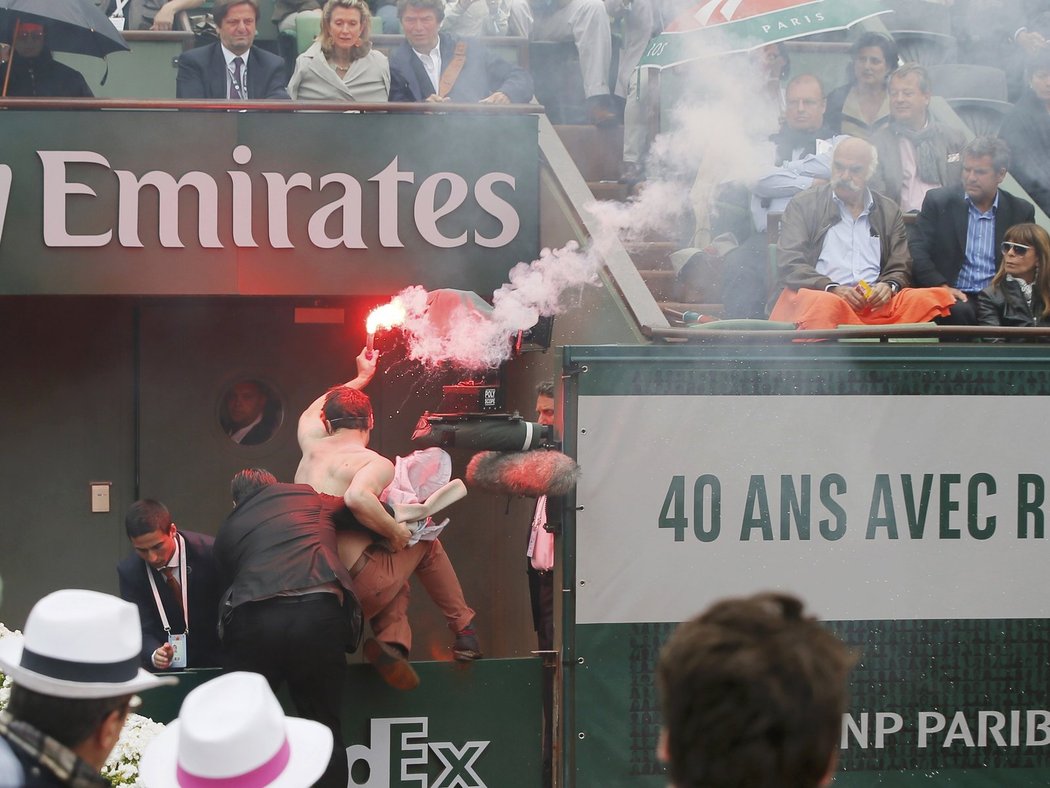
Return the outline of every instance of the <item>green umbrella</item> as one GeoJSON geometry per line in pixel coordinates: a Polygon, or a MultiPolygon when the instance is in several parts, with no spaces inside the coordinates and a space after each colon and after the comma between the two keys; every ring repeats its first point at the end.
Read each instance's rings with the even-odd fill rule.
{"type": "Polygon", "coordinates": [[[880,0],[704,0],[668,26],[667,31],[653,38],[640,62],[640,68],[666,68],[717,54],[744,52],[767,45],[818,33],[845,29],[861,21],[892,10],[880,0]]]}

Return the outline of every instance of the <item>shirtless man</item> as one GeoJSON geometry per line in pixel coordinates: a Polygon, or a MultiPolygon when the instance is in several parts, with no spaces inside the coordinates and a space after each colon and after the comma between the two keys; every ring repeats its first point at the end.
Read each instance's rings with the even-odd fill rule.
{"type": "Polygon", "coordinates": [[[439,540],[421,541],[407,548],[412,531],[401,521],[418,519],[421,507],[401,506],[386,508],[379,497],[394,478],[394,464],[367,447],[374,421],[369,397],[361,391],[373,377],[379,355],[363,351],[357,358],[357,377],[340,386],[336,386],[314,401],[301,415],[297,429],[302,456],[294,481],[311,485],[319,492],[341,496],[358,521],[373,533],[362,530],[341,531],[338,540],[339,557],[347,567],[365,616],[369,619],[376,638],[365,641],[364,654],[389,684],[401,689],[415,688],[420,680],[407,660],[412,641],[407,616],[410,591],[408,580],[413,571],[447,619],[449,627],[456,635],[453,651],[456,660],[467,661],[482,657],[472,624],[475,613],[467,604],[453,568],[439,540]],[[385,538],[386,544],[377,541],[376,536],[385,538]]]}

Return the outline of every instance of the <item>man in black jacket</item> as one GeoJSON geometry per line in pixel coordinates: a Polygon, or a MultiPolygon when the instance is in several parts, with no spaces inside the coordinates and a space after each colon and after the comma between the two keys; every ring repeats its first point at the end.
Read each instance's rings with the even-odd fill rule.
{"type": "Polygon", "coordinates": [[[138,606],[142,632],[141,664],[149,670],[164,671],[174,668],[217,667],[222,663],[216,629],[218,603],[221,591],[212,553],[213,537],[203,534],[178,530],[167,507],[155,500],[143,499],[132,504],[125,517],[125,529],[135,553],[121,560],[117,567],[120,597],[138,606]],[[186,650],[177,655],[176,648],[186,650]],[[188,607],[188,618],[183,612],[188,607]]]}
{"type": "Polygon", "coordinates": [[[286,89],[288,80],[284,59],[253,45],[259,9],[256,0],[235,0],[215,3],[213,16],[220,38],[218,42],[186,52],[179,56],[176,90],[177,99],[289,99],[286,89]]]}
{"type": "Polygon", "coordinates": [[[399,15],[405,34],[405,41],[391,53],[389,65],[391,74],[390,100],[405,102],[443,102],[508,104],[529,102],[533,94],[532,78],[527,71],[501,58],[476,39],[462,39],[439,31],[444,12],[442,0],[403,0],[399,4],[399,15]]]}
{"type": "Polygon", "coordinates": [[[351,638],[350,615],[360,614],[349,575],[338,558],[334,517],[344,509],[342,499],[319,494],[307,485],[279,484],[271,473],[260,469],[244,469],[232,477],[231,492],[235,507],[219,529],[214,551],[224,583],[229,586],[223,598],[225,630],[223,638],[224,668],[261,673],[275,690],[285,681],[300,716],[320,722],[332,731],[335,743],[329,766],[318,785],[345,787],[349,781],[339,713],[346,667],[345,654],[351,638]]]}
{"type": "Polygon", "coordinates": [[[929,191],[921,208],[910,249],[913,260],[912,277],[916,287],[948,286],[957,300],[949,315],[936,321],[945,325],[976,325],[975,297],[990,283],[998,268],[999,248],[1006,230],[1014,224],[1034,222],[1034,208],[1032,204],[999,188],[1010,166],[1010,150],[1002,140],[992,137],[977,137],[962,150],[963,163],[962,186],[947,186],[929,191]]]}

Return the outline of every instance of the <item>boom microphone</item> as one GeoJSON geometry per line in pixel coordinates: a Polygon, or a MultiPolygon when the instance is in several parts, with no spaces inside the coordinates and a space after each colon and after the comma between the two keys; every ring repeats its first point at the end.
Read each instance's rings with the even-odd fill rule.
{"type": "Polygon", "coordinates": [[[491,492],[536,497],[543,495],[564,495],[574,490],[579,474],[579,466],[574,460],[559,451],[538,450],[521,452],[507,452],[485,451],[474,456],[467,467],[466,478],[468,485],[491,492]]]}
{"type": "Polygon", "coordinates": [[[420,419],[412,436],[412,441],[416,446],[501,451],[523,451],[539,448],[553,439],[553,427],[527,421],[518,416],[492,416],[480,415],[458,416],[437,416],[425,414],[420,419]]]}

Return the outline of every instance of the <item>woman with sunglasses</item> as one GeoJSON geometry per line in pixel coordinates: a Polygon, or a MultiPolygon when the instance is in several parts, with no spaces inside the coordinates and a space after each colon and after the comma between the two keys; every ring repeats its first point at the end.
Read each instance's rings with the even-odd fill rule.
{"type": "Polygon", "coordinates": [[[1025,223],[1014,225],[1006,230],[1001,246],[1002,258],[1001,264],[990,285],[978,294],[976,307],[979,325],[1015,327],[1050,327],[1050,234],[1037,224],[1025,223]]]}

